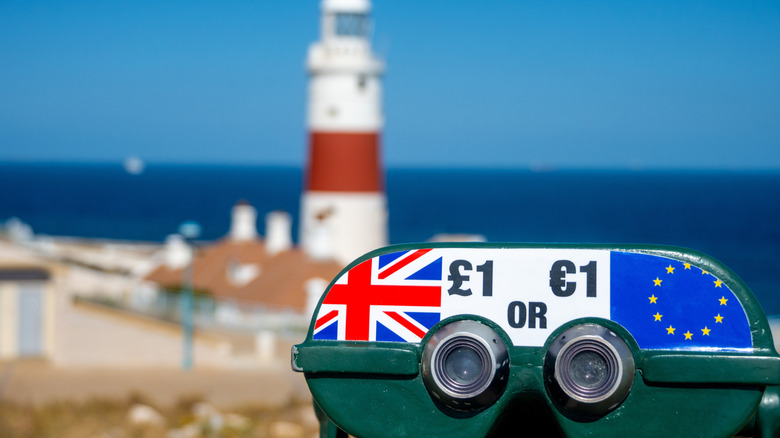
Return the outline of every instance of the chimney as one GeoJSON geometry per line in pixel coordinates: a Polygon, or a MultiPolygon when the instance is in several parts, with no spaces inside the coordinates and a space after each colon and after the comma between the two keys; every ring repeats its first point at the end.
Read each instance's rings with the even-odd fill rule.
{"type": "Polygon", "coordinates": [[[229,234],[230,239],[234,241],[248,241],[255,240],[258,234],[256,226],[257,216],[257,210],[244,200],[239,200],[232,209],[231,218],[231,226],[229,234]]]}
{"type": "Polygon", "coordinates": [[[292,248],[292,241],[291,232],[292,220],[289,213],[282,211],[272,211],[266,215],[265,219],[266,223],[265,247],[268,254],[272,256],[292,248]]]}
{"type": "Polygon", "coordinates": [[[171,234],[165,239],[164,254],[164,262],[167,267],[171,269],[182,269],[190,263],[192,253],[190,248],[187,244],[182,236],[178,234],[171,234]]]}

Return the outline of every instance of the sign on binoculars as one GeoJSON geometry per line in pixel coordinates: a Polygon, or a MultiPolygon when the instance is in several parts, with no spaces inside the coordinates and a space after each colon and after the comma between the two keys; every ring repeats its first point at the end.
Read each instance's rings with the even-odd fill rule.
{"type": "Polygon", "coordinates": [[[736,275],[716,260],[688,249],[653,246],[422,244],[382,248],[355,261],[333,280],[321,299],[304,342],[292,348],[292,369],[304,373],[321,418],[323,436],[337,436],[345,432],[358,437],[403,436],[498,436],[536,432],[549,436],[676,436],[729,437],[735,435],[776,436],[780,363],[767,321],[752,293],[736,275]]]}

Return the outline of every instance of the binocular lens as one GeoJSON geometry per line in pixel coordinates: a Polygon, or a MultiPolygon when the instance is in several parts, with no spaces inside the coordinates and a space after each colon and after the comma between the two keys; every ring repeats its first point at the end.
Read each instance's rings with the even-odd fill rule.
{"type": "Polygon", "coordinates": [[[422,365],[423,380],[428,390],[435,399],[446,406],[455,410],[468,411],[481,410],[495,402],[502,394],[506,386],[508,374],[508,353],[502,340],[491,328],[475,321],[463,320],[448,324],[439,329],[428,341],[423,352],[422,365]]]}
{"type": "Polygon", "coordinates": [[[603,415],[615,408],[627,397],[632,385],[635,371],[633,357],[626,343],[612,331],[596,324],[583,324],[571,328],[563,332],[552,342],[545,358],[545,382],[554,399],[566,410],[588,415],[603,415]]]}
{"type": "Polygon", "coordinates": [[[467,386],[476,382],[483,373],[485,363],[479,353],[471,348],[463,346],[455,348],[444,360],[446,375],[452,379],[457,384],[467,386]]]}
{"type": "Polygon", "coordinates": [[[597,353],[592,351],[583,351],[576,354],[571,360],[569,367],[569,374],[576,385],[584,388],[591,389],[598,387],[606,378],[608,374],[608,367],[607,362],[604,357],[597,353]]]}
{"type": "Polygon", "coordinates": [[[440,386],[450,392],[454,397],[467,398],[479,393],[489,383],[495,367],[489,350],[480,338],[475,338],[472,334],[464,333],[447,338],[440,344],[433,361],[435,379],[440,386]]]}
{"type": "Polygon", "coordinates": [[[555,376],[556,380],[561,384],[563,390],[576,399],[592,403],[604,399],[617,389],[616,383],[622,374],[622,367],[618,360],[618,352],[601,338],[595,337],[584,337],[574,340],[562,348],[557,358],[555,376]]]}

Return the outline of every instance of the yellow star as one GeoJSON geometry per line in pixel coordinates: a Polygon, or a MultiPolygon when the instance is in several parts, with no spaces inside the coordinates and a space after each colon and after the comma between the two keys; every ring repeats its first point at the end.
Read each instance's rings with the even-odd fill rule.
{"type": "Polygon", "coordinates": [[[691,264],[689,263],[684,263],[684,269],[689,270],[691,269],[691,264]]]}
{"type": "Polygon", "coordinates": [[[657,312],[654,316],[656,322],[657,321],[661,321],[661,319],[663,315],[661,315],[661,314],[657,312]]]}
{"type": "Polygon", "coordinates": [[[667,268],[666,266],[667,274],[673,274],[675,268],[671,266],[671,263],[667,268]]]}
{"type": "Polygon", "coordinates": [[[688,330],[685,334],[684,332],[685,340],[692,340],[692,332],[691,334],[688,330]]]}
{"type": "Polygon", "coordinates": [[[705,326],[705,328],[700,330],[702,331],[704,336],[709,336],[709,334],[711,330],[709,329],[705,326]]]}
{"type": "Polygon", "coordinates": [[[670,325],[670,327],[666,328],[667,332],[667,334],[669,334],[673,335],[676,329],[674,328],[670,325]]]}
{"type": "Polygon", "coordinates": [[[650,303],[656,304],[657,302],[658,297],[655,297],[654,294],[650,297],[648,297],[650,301],[650,303]]]}
{"type": "Polygon", "coordinates": [[[722,316],[718,314],[718,315],[714,317],[716,321],[716,323],[722,323],[723,318],[722,316]]]}
{"type": "Polygon", "coordinates": [[[661,281],[658,277],[654,280],[654,286],[661,286],[662,279],[661,281]]]}
{"type": "Polygon", "coordinates": [[[709,274],[707,271],[703,270],[702,271],[703,276],[705,274],[709,274]]]}
{"type": "Polygon", "coordinates": [[[724,295],[720,300],[719,298],[720,305],[728,305],[726,304],[728,300],[727,298],[726,300],[724,295]]]}
{"type": "Polygon", "coordinates": [[[716,287],[720,288],[722,284],[722,281],[718,279],[715,282],[714,280],[715,287],[716,287]]]}

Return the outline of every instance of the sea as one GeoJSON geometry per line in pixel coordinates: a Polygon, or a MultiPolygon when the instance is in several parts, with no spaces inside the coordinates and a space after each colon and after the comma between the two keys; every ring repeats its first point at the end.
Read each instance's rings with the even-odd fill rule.
{"type": "MultiPolygon", "coordinates": [[[[390,243],[421,242],[441,233],[478,234],[492,242],[658,244],[686,247],[708,254],[725,263],[747,283],[768,315],[780,315],[780,172],[712,171],[653,171],[458,169],[389,168],[385,176],[389,213],[390,243]]],[[[161,242],[185,221],[196,221],[202,226],[201,240],[215,240],[228,233],[231,207],[242,198],[257,208],[259,215],[258,228],[262,233],[264,213],[281,209],[293,215],[296,230],[303,176],[301,168],[286,167],[148,164],[141,174],[131,174],[120,164],[0,163],[0,223],[15,217],[30,225],[36,234],[150,242],[161,242]]]]}

